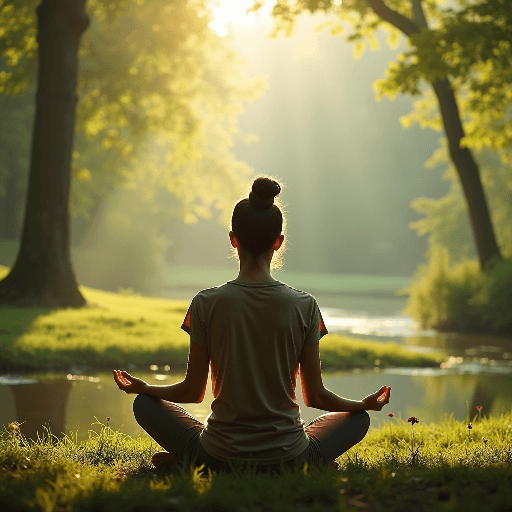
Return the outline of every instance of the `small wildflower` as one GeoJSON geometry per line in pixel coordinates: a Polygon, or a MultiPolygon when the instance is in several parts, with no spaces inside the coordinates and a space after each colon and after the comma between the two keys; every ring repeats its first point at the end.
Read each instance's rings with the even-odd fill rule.
{"type": "Polygon", "coordinates": [[[387,415],[387,416],[392,417],[394,417],[394,413],[393,412],[389,412],[387,415]]]}
{"type": "Polygon", "coordinates": [[[14,431],[18,430],[21,424],[16,421],[15,421],[8,424],[8,428],[12,429],[14,431]]]}
{"type": "Polygon", "coordinates": [[[472,428],[472,423],[468,423],[467,426],[467,427],[470,431],[472,428]]]}
{"type": "Polygon", "coordinates": [[[415,423],[419,423],[419,419],[416,417],[412,416],[410,417],[409,417],[407,421],[411,423],[413,426],[415,423]]]}
{"type": "Polygon", "coordinates": [[[481,439],[483,440],[483,441],[485,445],[488,441],[488,439],[486,438],[481,439]]]}
{"type": "Polygon", "coordinates": [[[478,405],[477,407],[476,405],[476,409],[479,411],[481,411],[483,407],[480,405],[478,405]]]}
{"type": "Polygon", "coordinates": [[[110,417],[107,417],[107,422],[108,422],[112,419],[110,417]]]}

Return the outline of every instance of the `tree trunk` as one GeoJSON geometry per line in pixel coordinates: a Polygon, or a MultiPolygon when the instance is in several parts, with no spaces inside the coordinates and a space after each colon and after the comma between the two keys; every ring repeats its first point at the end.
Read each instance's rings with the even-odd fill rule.
{"type": "Polygon", "coordinates": [[[7,239],[16,239],[16,230],[18,210],[17,205],[16,176],[16,170],[14,160],[14,151],[10,148],[9,153],[10,173],[7,179],[6,189],[6,193],[4,201],[4,222],[1,237],[7,239]]]}
{"type": "Polygon", "coordinates": [[[0,284],[0,304],[28,306],[37,305],[53,307],[81,307],[86,303],[79,290],[70,257],[70,220],[69,215],[70,169],[77,98],[78,50],[81,36],[90,22],[85,10],[86,0],[43,0],[37,9],[39,54],[38,69],[38,86],[32,144],[29,182],[22,238],[16,262],[10,273],[0,284]]]}
{"type": "Polygon", "coordinates": [[[479,168],[468,148],[461,147],[461,140],[464,136],[460,115],[453,90],[449,81],[447,79],[438,81],[432,84],[439,103],[445,132],[448,141],[450,156],[456,168],[462,186],[466,201],[475,244],[481,268],[484,269],[490,260],[502,258],[496,239],[479,173],[479,168]]]}

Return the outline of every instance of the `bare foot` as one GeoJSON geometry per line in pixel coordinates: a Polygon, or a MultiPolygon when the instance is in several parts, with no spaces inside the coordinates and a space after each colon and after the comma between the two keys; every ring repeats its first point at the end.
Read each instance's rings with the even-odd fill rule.
{"type": "Polygon", "coordinates": [[[173,465],[178,464],[179,460],[175,456],[170,453],[166,451],[160,451],[152,455],[151,461],[154,466],[159,467],[173,465]]]}

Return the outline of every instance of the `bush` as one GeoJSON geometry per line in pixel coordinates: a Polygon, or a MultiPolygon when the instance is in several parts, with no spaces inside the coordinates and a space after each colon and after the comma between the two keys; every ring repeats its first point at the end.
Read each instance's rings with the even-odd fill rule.
{"type": "Polygon", "coordinates": [[[434,328],[442,331],[491,332],[501,334],[512,334],[512,258],[490,264],[485,271],[481,271],[477,261],[466,260],[452,265],[447,248],[438,247],[432,252],[427,264],[421,266],[415,279],[409,288],[405,289],[410,295],[406,312],[418,321],[423,328],[434,328]]]}

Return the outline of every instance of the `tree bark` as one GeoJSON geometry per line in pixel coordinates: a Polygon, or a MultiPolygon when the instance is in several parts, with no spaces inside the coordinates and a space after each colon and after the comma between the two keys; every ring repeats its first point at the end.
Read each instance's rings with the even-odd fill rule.
{"type": "Polygon", "coordinates": [[[70,221],[69,214],[70,170],[77,96],[78,52],[81,36],[90,22],[85,10],[86,0],[43,0],[37,9],[39,57],[38,64],[38,85],[31,154],[29,183],[21,243],[17,259],[10,273],[0,284],[0,305],[20,306],[82,307],[85,301],[79,290],[70,257],[70,221]]]}
{"type": "Polygon", "coordinates": [[[18,209],[17,206],[16,179],[14,159],[14,153],[12,149],[9,150],[10,174],[8,178],[7,177],[6,191],[4,202],[4,211],[5,213],[4,218],[3,233],[2,237],[6,239],[12,239],[16,238],[16,229],[18,209]]]}
{"type": "Polygon", "coordinates": [[[464,136],[464,132],[461,121],[459,111],[453,90],[448,79],[432,83],[432,85],[438,100],[451,159],[457,171],[462,186],[466,201],[475,244],[481,268],[484,269],[489,261],[502,258],[496,239],[487,202],[480,177],[479,168],[470,150],[461,146],[461,141],[464,136]]]}
{"type": "MultiPolygon", "coordinates": [[[[454,92],[448,79],[432,83],[440,108],[445,132],[448,142],[451,160],[456,168],[465,196],[476,249],[481,269],[484,269],[489,261],[503,258],[497,243],[488,207],[480,177],[479,168],[470,150],[461,146],[461,141],[464,136],[464,132],[454,92]]],[[[421,0],[411,0],[415,19],[414,22],[388,7],[383,0],[366,0],[370,6],[377,15],[403,32],[407,37],[420,32],[422,28],[427,28],[427,23],[421,2],[421,0]]]]}

